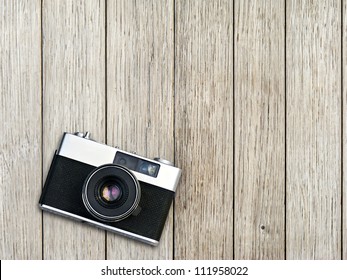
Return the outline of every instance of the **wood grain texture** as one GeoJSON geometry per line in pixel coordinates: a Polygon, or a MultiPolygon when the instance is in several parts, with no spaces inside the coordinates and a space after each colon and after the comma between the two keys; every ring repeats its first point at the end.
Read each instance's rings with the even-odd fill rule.
{"type": "MultiPolygon", "coordinates": [[[[174,105],[173,94],[173,71],[174,67],[173,32],[173,1],[125,1],[108,1],[107,6],[107,144],[120,146],[123,150],[135,151],[139,154],[152,158],[159,155],[171,161],[174,161],[173,120],[174,105]]],[[[173,215],[171,210],[159,246],[155,248],[112,234],[107,234],[107,259],[171,259],[173,255],[173,215]]]]}
{"type": "Polygon", "coordinates": [[[342,235],[343,239],[342,250],[343,248],[342,255],[343,260],[347,260],[347,110],[346,112],[347,106],[347,17],[347,1],[343,0],[342,13],[343,18],[342,33],[342,52],[343,50],[342,57],[342,66],[343,66],[342,70],[343,76],[341,77],[343,82],[342,87],[343,93],[342,91],[343,105],[343,133],[342,137],[343,137],[342,141],[343,145],[343,182],[342,180],[343,188],[342,186],[343,193],[342,216],[343,219],[342,224],[342,235]]]}
{"type": "Polygon", "coordinates": [[[176,60],[175,65],[175,142],[176,152],[175,156],[176,164],[184,170],[175,203],[175,259],[232,259],[233,255],[233,139],[233,103],[232,40],[233,20],[232,1],[176,1],[175,34],[176,41],[175,54],[176,60]]]}
{"type": "Polygon", "coordinates": [[[0,259],[41,259],[42,243],[41,213],[38,207],[38,201],[41,190],[41,79],[40,70],[41,66],[40,59],[41,52],[40,47],[40,1],[0,1],[0,104],[1,108],[0,117],[0,246],[0,259]]]}
{"type": "Polygon", "coordinates": [[[0,259],[197,259],[347,259],[347,0],[273,0],[245,1],[123,0],[111,1],[101,0],[19,1],[0,0],[0,259]],[[39,195],[55,150],[64,131],[72,132],[90,130],[95,140],[151,157],[160,156],[174,162],[184,171],[159,247],[155,248],[64,218],[41,212],[38,207],[39,195]]]}
{"type": "Polygon", "coordinates": [[[288,259],[341,259],[341,123],[341,1],[303,1],[287,1],[287,51],[286,55],[287,67],[287,181],[287,223],[286,234],[288,259]]]}
{"type": "Polygon", "coordinates": [[[284,17],[284,1],[267,1],[235,1],[235,71],[234,75],[235,89],[235,229],[235,259],[284,259],[285,245],[285,221],[284,217],[285,211],[284,201],[285,197],[285,86],[284,17]]]}
{"type": "MultiPolygon", "coordinates": [[[[64,131],[72,132],[77,131],[90,131],[93,138],[101,142],[105,142],[105,12],[104,1],[70,1],[43,1],[43,8],[43,129],[44,177],[46,177],[51,159],[64,131]]],[[[45,213],[43,222],[44,238],[44,259],[103,259],[105,255],[105,232],[90,226],[80,224],[68,219],[45,213]]]]}

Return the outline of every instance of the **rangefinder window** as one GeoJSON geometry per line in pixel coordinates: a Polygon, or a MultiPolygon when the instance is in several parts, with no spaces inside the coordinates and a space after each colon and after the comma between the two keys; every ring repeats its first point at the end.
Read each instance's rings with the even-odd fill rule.
{"type": "Polygon", "coordinates": [[[155,163],[144,160],[141,159],[121,152],[117,152],[115,158],[114,163],[117,164],[124,166],[134,171],[153,177],[157,177],[159,171],[160,165],[155,163]]]}

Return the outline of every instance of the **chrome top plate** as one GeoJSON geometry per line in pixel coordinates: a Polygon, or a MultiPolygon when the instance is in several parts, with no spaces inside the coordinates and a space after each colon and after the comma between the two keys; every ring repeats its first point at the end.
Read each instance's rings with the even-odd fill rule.
{"type": "Polygon", "coordinates": [[[115,156],[118,151],[160,165],[160,168],[157,177],[152,177],[132,170],[132,172],[138,180],[150,184],[175,192],[176,190],[181,173],[180,169],[176,167],[168,165],[164,163],[133,154],[129,152],[87,139],[70,133],[64,133],[64,135],[57,153],[59,155],[84,163],[97,167],[104,164],[113,163],[115,156]]]}

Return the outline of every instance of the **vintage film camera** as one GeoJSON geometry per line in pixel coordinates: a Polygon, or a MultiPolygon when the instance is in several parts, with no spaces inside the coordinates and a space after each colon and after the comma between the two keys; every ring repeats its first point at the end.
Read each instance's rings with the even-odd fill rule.
{"type": "Polygon", "coordinates": [[[160,158],[150,159],[93,141],[89,137],[89,132],[85,133],[78,132],[73,134],[64,133],[59,147],[54,156],[39,202],[40,207],[44,210],[72,218],[82,222],[86,222],[106,230],[118,233],[151,245],[157,245],[159,241],[181,174],[181,170],[168,161],[160,158]]]}

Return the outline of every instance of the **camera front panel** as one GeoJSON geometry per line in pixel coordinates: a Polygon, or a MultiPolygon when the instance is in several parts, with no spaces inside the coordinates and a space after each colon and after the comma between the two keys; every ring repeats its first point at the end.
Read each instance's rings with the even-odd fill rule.
{"type": "Polygon", "coordinates": [[[141,199],[139,205],[142,209],[136,216],[132,215],[123,220],[116,222],[104,222],[99,220],[89,213],[84,204],[82,198],[82,190],[86,177],[97,167],[56,154],[52,162],[40,200],[40,204],[42,209],[90,223],[104,229],[112,231],[143,241],[152,245],[156,245],[160,238],[175,192],[140,181],[141,189],[141,199]]]}

